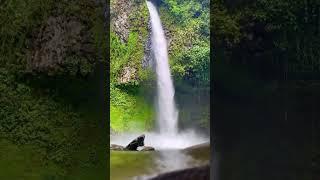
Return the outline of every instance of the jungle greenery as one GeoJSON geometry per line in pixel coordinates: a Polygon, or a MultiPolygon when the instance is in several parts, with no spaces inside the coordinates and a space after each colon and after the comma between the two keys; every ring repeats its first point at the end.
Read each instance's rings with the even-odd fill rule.
{"type": "Polygon", "coordinates": [[[263,85],[258,82],[265,84],[269,83],[270,87],[265,87],[267,91],[272,90],[273,81],[313,79],[318,77],[319,73],[320,54],[319,51],[320,40],[319,31],[319,1],[279,0],[281,1],[265,0],[238,0],[233,2],[229,1],[215,0],[212,5],[212,12],[211,16],[212,20],[213,39],[212,43],[215,50],[213,54],[217,69],[214,69],[215,74],[214,79],[222,83],[229,82],[229,89],[242,89],[244,93],[263,85]],[[243,84],[242,88],[239,84],[243,84]]]}
{"type": "MultiPolygon", "coordinates": [[[[148,23],[149,13],[145,2],[135,4],[139,10],[135,11],[130,16],[130,26],[128,39],[122,42],[120,38],[111,28],[110,36],[111,45],[110,49],[111,65],[110,69],[111,77],[110,91],[111,95],[111,129],[116,132],[149,130],[154,127],[155,115],[155,111],[153,98],[156,91],[155,76],[153,67],[142,63],[145,53],[145,45],[148,39],[148,23]],[[123,83],[118,83],[126,67],[134,68],[136,72],[131,74],[132,78],[129,82],[123,83]]],[[[169,50],[170,66],[175,82],[180,89],[190,89],[209,88],[209,83],[210,65],[209,60],[210,55],[209,34],[209,6],[208,1],[199,2],[192,0],[186,1],[163,1],[159,5],[161,19],[164,27],[169,33],[167,35],[170,42],[169,50]]],[[[200,117],[205,120],[200,122],[208,121],[202,125],[207,127],[209,118],[208,113],[203,113],[207,115],[200,117]]],[[[205,111],[210,110],[205,107],[205,111]]]]}
{"type": "Polygon", "coordinates": [[[209,86],[210,76],[210,32],[209,27],[210,23],[209,20],[210,18],[209,1],[175,1],[167,0],[164,1],[160,11],[164,25],[170,32],[172,36],[170,47],[170,58],[171,68],[176,79],[180,79],[188,81],[190,83],[205,87],[205,86],[209,86]]]}
{"type": "Polygon", "coordinates": [[[145,98],[145,94],[142,94],[140,89],[144,86],[143,82],[147,81],[149,77],[152,77],[151,70],[142,68],[142,60],[144,56],[144,44],[147,38],[147,23],[148,11],[145,3],[136,3],[137,10],[133,11],[131,15],[135,20],[131,21],[131,25],[129,31],[128,39],[124,43],[111,28],[110,35],[110,121],[110,125],[112,132],[134,131],[138,131],[150,129],[153,125],[153,121],[154,113],[152,107],[152,103],[145,98]],[[119,80],[122,76],[125,68],[131,68],[130,80],[124,83],[120,83],[119,80]]]}
{"type": "Polygon", "coordinates": [[[102,9],[89,7],[83,8],[87,1],[69,1],[35,0],[15,1],[0,1],[0,106],[0,164],[1,172],[0,179],[24,179],[28,180],[59,179],[87,179],[91,178],[102,179],[107,177],[105,169],[107,165],[105,161],[106,144],[104,138],[107,134],[100,121],[97,92],[98,84],[98,79],[93,71],[95,66],[90,67],[86,76],[79,76],[67,70],[61,74],[50,75],[43,73],[27,73],[26,68],[27,61],[31,54],[31,46],[34,40],[34,36],[50,16],[56,16],[60,15],[77,17],[88,23],[91,28],[89,32],[94,43],[96,55],[105,56],[106,42],[104,36],[102,9]]]}

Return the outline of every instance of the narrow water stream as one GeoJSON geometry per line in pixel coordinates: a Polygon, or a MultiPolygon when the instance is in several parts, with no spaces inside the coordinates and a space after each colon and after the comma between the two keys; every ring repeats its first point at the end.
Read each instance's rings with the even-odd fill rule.
{"type": "Polygon", "coordinates": [[[155,5],[151,1],[146,1],[149,10],[150,16],[151,27],[152,31],[151,36],[152,50],[155,58],[156,64],[157,88],[157,103],[158,107],[157,112],[157,121],[159,128],[160,134],[170,134],[174,135],[178,133],[177,120],[178,122],[178,112],[176,108],[174,97],[174,93],[175,93],[170,71],[168,54],[166,37],[163,29],[158,11],[155,5]]]}

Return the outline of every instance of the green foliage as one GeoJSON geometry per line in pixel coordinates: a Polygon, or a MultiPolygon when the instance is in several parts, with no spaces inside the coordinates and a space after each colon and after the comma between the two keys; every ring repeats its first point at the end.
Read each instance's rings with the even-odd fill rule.
{"type": "MultiPolygon", "coordinates": [[[[48,17],[60,15],[77,17],[85,24],[91,27],[92,39],[96,45],[95,54],[89,58],[105,57],[106,51],[105,37],[102,23],[103,21],[101,9],[93,6],[85,0],[75,1],[29,0],[23,1],[12,0],[8,1],[0,1],[0,105],[0,151],[4,152],[0,157],[0,168],[6,171],[0,174],[0,179],[28,179],[32,180],[55,179],[84,179],[90,177],[94,179],[102,179],[103,169],[107,166],[100,162],[104,159],[106,145],[102,141],[98,143],[93,141],[99,137],[106,137],[102,130],[97,127],[96,114],[95,107],[91,104],[97,104],[97,98],[91,95],[92,91],[96,91],[94,84],[90,78],[86,79],[74,78],[58,75],[49,77],[45,75],[38,75],[25,74],[26,61],[30,56],[30,45],[48,17]],[[101,160],[90,159],[84,163],[93,148],[101,160]],[[76,168],[86,164],[86,168],[76,168]],[[101,155],[101,146],[103,146],[103,155],[101,155]],[[92,138],[89,134],[95,134],[92,138]],[[86,177],[81,173],[86,173],[86,177]]],[[[94,68],[86,62],[85,57],[74,56],[68,56],[69,60],[66,66],[67,71],[74,72],[78,71],[83,75],[88,75],[94,68]]]]}
{"type": "Polygon", "coordinates": [[[46,158],[58,163],[64,163],[68,164],[69,159],[67,157],[71,147],[77,142],[76,137],[78,127],[76,123],[79,118],[78,113],[77,115],[73,109],[66,104],[61,104],[58,102],[52,101],[50,97],[45,95],[39,96],[34,92],[33,88],[24,84],[16,82],[12,75],[11,75],[2,68],[0,74],[1,79],[0,86],[1,91],[0,96],[0,122],[0,133],[2,137],[5,137],[18,144],[35,144],[40,147],[46,149],[48,153],[46,158]]]}
{"type": "Polygon", "coordinates": [[[127,43],[122,43],[118,37],[115,33],[111,32],[110,43],[111,44],[110,55],[111,62],[110,63],[110,69],[111,83],[117,83],[117,81],[120,77],[124,67],[129,67],[134,68],[137,72],[132,83],[138,85],[140,81],[141,82],[149,78],[148,77],[150,70],[142,68],[142,64],[141,62],[144,55],[144,52],[143,45],[139,40],[139,38],[138,33],[134,32],[130,33],[128,38],[127,43]]]}
{"type": "Polygon", "coordinates": [[[122,71],[124,67],[132,67],[138,70],[140,81],[147,77],[148,71],[142,69],[141,61],[143,56],[143,48],[142,44],[138,40],[138,34],[135,32],[131,32],[129,36],[127,43],[122,43],[118,37],[113,33],[111,33],[111,49],[110,56],[111,54],[110,73],[111,78],[110,91],[110,125],[113,130],[117,132],[130,131],[138,131],[150,129],[153,118],[152,110],[148,104],[135,93],[137,92],[132,90],[137,89],[138,79],[130,83],[134,85],[130,87],[128,83],[124,87],[125,89],[119,87],[118,78],[120,78],[122,71]],[[129,91],[132,91],[136,94],[130,94],[129,91]]]}
{"type": "MultiPolygon", "coordinates": [[[[216,53],[222,53],[225,60],[230,59],[234,64],[238,64],[242,63],[244,66],[251,67],[250,71],[261,71],[257,65],[258,62],[269,64],[269,71],[276,71],[282,63],[283,67],[280,71],[285,71],[291,74],[309,72],[320,72],[319,57],[319,50],[320,40],[318,23],[319,15],[319,1],[283,0],[258,0],[253,2],[243,1],[239,2],[241,6],[234,7],[232,3],[223,2],[219,0],[214,0],[214,7],[212,12],[213,26],[216,53]],[[254,44],[254,46],[249,45],[254,44]]],[[[265,72],[263,76],[267,76],[265,72]]]]}
{"type": "Polygon", "coordinates": [[[208,27],[205,23],[209,21],[205,21],[204,17],[208,16],[209,14],[209,8],[208,3],[210,2],[206,0],[201,2],[196,1],[192,0],[185,1],[181,0],[176,1],[174,0],[165,0],[163,5],[167,10],[168,8],[169,12],[176,22],[183,26],[187,26],[190,22],[191,21],[196,21],[199,19],[201,19],[200,23],[203,23],[203,25],[208,27]],[[190,21],[185,21],[188,20],[190,21]]]}
{"type": "Polygon", "coordinates": [[[240,37],[241,33],[240,32],[240,28],[238,20],[239,19],[238,14],[233,14],[229,13],[223,5],[219,3],[215,3],[212,10],[214,17],[212,20],[213,22],[211,23],[214,30],[213,35],[216,42],[213,43],[222,43],[221,41],[225,42],[228,45],[232,44],[237,43],[240,41],[240,37]]]}
{"type": "Polygon", "coordinates": [[[209,86],[210,80],[210,46],[209,48],[207,43],[202,45],[196,45],[187,51],[185,51],[178,55],[172,66],[173,73],[174,73],[178,74],[175,76],[181,76],[181,77],[198,85],[207,86],[209,86]]]}
{"type": "Polygon", "coordinates": [[[45,179],[49,177],[56,178],[60,178],[64,177],[66,171],[60,167],[51,162],[47,163],[43,162],[45,152],[43,149],[39,149],[37,146],[27,145],[17,145],[11,142],[6,140],[0,139],[0,151],[4,153],[0,158],[0,168],[2,169],[2,173],[0,175],[0,179],[9,179],[16,180],[20,179],[31,180],[41,180],[45,179]]]}
{"type": "Polygon", "coordinates": [[[90,99],[83,97],[86,94],[90,93],[90,87],[94,88],[93,83],[86,87],[76,86],[76,83],[69,83],[69,86],[65,86],[61,83],[53,84],[51,79],[42,79],[49,82],[45,85],[40,81],[35,85],[31,82],[21,82],[17,80],[13,74],[5,69],[1,68],[0,71],[0,140],[10,141],[11,145],[0,143],[0,147],[8,148],[11,146],[17,146],[23,149],[8,154],[8,159],[0,162],[0,167],[4,166],[4,162],[12,161],[11,166],[7,167],[8,177],[13,171],[17,174],[23,174],[24,179],[42,179],[46,177],[55,177],[61,179],[72,175],[71,179],[85,177],[81,172],[87,172],[85,176],[98,177],[103,175],[101,168],[106,167],[101,162],[104,158],[106,145],[102,139],[97,142],[92,141],[107,136],[102,133],[106,129],[100,130],[97,114],[95,112],[95,97],[89,95],[90,99]],[[87,161],[83,161],[93,149],[98,151],[100,155],[94,155],[94,158],[101,157],[101,160],[90,159],[87,161]],[[37,154],[31,162],[27,162],[33,152],[37,154]],[[28,174],[24,174],[25,170],[24,166],[30,166],[28,174]],[[26,156],[23,160],[15,159],[14,156],[26,156]],[[84,169],[76,167],[84,165],[88,167],[84,169]],[[95,170],[100,167],[100,174],[95,170]],[[74,95],[68,93],[69,89],[74,95]],[[56,89],[49,86],[57,86],[56,89]],[[33,149],[25,149],[30,146],[33,149]],[[77,92],[78,88],[82,93],[77,92]],[[103,153],[100,153],[101,146],[103,153]]]}
{"type": "Polygon", "coordinates": [[[161,7],[161,17],[164,25],[170,32],[171,43],[169,49],[170,63],[173,75],[177,79],[184,80],[190,83],[205,86],[209,86],[210,63],[209,26],[209,6],[207,1],[200,2],[191,0],[185,1],[179,1],[165,0],[161,7]]]}
{"type": "Polygon", "coordinates": [[[64,65],[64,71],[73,76],[76,76],[78,73],[83,76],[89,75],[92,72],[94,67],[88,61],[88,59],[77,55],[72,55],[67,57],[66,58],[66,62],[64,65]]]}
{"type": "Polygon", "coordinates": [[[256,7],[262,7],[266,10],[262,12],[260,9],[255,10],[255,14],[263,14],[255,19],[268,24],[266,32],[273,34],[274,48],[281,51],[285,54],[284,58],[292,68],[287,71],[292,73],[299,72],[320,72],[319,60],[320,56],[319,49],[320,45],[319,26],[319,9],[320,1],[300,1],[296,0],[292,1],[285,0],[281,1],[269,1],[261,0],[257,2],[256,7]]]}
{"type": "Polygon", "coordinates": [[[132,94],[111,85],[110,90],[110,120],[111,124],[110,125],[113,130],[117,132],[130,131],[137,132],[146,130],[150,130],[153,126],[154,114],[154,110],[151,104],[146,101],[143,96],[136,93],[132,94]]]}
{"type": "Polygon", "coordinates": [[[129,16],[130,22],[130,31],[135,32],[137,32],[139,35],[139,40],[142,46],[143,46],[143,44],[146,40],[148,33],[148,29],[147,29],[149,18],[149,12],[146,4],[145,1],[140,1],[142,2],[135,2],[141,6],[134,7],[133,9],[129,16]]]}
{"type": "Polygon", "coordinates": [[[146,5],[144,1],[137,1],[132,8],[129,18],[130,26],[128,39],[122,41],[117,34],[113,31],[110,32],[110,121],[112,130],[116,132],[133,131],[142,131],[149,130],[153,127],[154,111],[151,104],[145,99],[141,93],[142,86],[153,80],[154,74],[150,68],[142,68],[142,62],[144,55],[144,47],[148,33],[147,29],[148,17],[149,14],[146,5]],[[119,79],[122,78],[125,69],[130,69],[130,80],[127,82],[120,82],[119,79]]]}
{"type": "Polygon", "coordinates": [[[132,67],[141,69],[141,61],[143,56],[143,52],[141,44],[138,44],[138,34],[134,32],[130,33],[129,37],[128,38],[127,43],[122,43],[118,37],[112,32],[111,31],[111,36],[110,41],[111,45],[110,54],[111,55],[110,60],[111,58],[110,67],[111,81],[114,82],[120,77],[122,71],[125,66],[130,66],[132,67]]]}

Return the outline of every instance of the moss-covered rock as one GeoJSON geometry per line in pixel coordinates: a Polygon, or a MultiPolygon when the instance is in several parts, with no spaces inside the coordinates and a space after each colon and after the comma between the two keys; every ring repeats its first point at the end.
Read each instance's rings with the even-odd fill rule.
{"type": "Polygon", "coordinates": [[[148,28],[149,15],[145,1],[135,0],[126,1],[120,0],[111,1],[111,31],[110,68],[111,72],[110,73],[110,102],[111,100],[110,108],[111,127],[114,132],[132,131],[143,131],[148,130],[153,126],[154,116],[154,111],[152,107],[152,103],[143,96],[146,96],[142,92],[147,82],[151,81],[153,76],[150,67],[146,66],[146,51],[150,51],[148,45],[148,28]]]}

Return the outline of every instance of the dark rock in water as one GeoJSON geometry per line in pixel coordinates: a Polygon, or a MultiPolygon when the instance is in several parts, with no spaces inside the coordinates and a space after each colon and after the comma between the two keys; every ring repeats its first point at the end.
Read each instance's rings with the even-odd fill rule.
{"type": "MultiPolygon", "coordinates": [[[[145,136],[144,134],[131,141],[126,147],[119,145],[115,144],[111,144],[110,149],[110,150],[125,151],[137,151],[137,148],[141,146],[144,146],[144,140],[145,136]]],[[[151,151],[153,149],[154,151],[154,148],[150,147],[145,147],[145,150],[143,151],[151,151]]]]}
{"type": "Polygon", "coordinates": [[[111,144],[110,149],[111,150],[123,151],[125,148],[123,146],[114,144],[111,144]]]}
{"type": "Polygon", "coordinates": [[[181,170],[171,172],[167,173],[161,174],[155,177],[150,179],[151,180],[209,180],[210,178],[210,165],[204,165],[206,166],[197,167],[181,170]]]}
{"type": "Polygon", "coordinates": [[[138,137],[128,144],[125,148],[125,150],[136,151],[137,151],[137,148],[141,146],[144,146],[144,142],[145,136],[144,134],[138,137]]]}
{"type": "Polygon", "coordinates": [[[155,151],[155,148],[149,146],[145,146],[139,151],[155,151]]]}
{"type": "Polygon", "coordinates": [[[194,150],[205,149],[210,148],[210,142],[206,142],[208,143],[204,143],[188,147],[183,150],[185,151],[190,151],[194,150]]]}
{"type": "Polygon", "coordinates": [[[210,143],[208,142],[209,143],[204,143],[196,145],[183,149],[182,152],[192,156],[193,158],[201,160],[207,160],[205,159],[209,160],[210,158],[211,150],[210,152],[211,147],[210,149],[210,143]]]}

